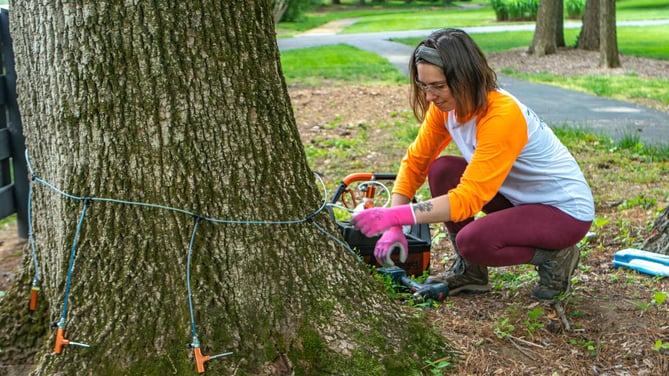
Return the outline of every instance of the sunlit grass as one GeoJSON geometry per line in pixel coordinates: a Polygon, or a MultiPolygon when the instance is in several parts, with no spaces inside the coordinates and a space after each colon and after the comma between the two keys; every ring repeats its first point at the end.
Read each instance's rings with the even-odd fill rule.
{"type": "Polygon", "coordinates": [[[632,101],[635,99],[648,99],[658,103],[660,105],[669,105],[669,79],[647,78],[643,78],[633,75],[580,75],[568,77],[546,73],[542,74],[533,74],[521,73],[513,70],[503,69],[501,73],[532,82],[545,83],[591,94],[598,96],[616,99],[624,101],[632,101]]]}
{"type": "Polygon", "coordinates": [[[444,10],[432,10],[421,12],[414,11],[403,13],[374,15],[362,18],[353,25],[346,28],[342,33],[357,33],[387,31],[410,30],[428,30],[446,27],[458,27],[488,25],[495,24],[495,15],[491,8],[487,7],[486,8],[470,10],[461,10],[448,8],[444,10]]]}
{"type": "Polygon", "coordinates": [[[328,80],[344,80],[368,84],[377,83],[405,83],[407,78],[385,59],[373,53],[360,50],[348,45],[334,45],[311,48],[285,51],[281,53],[281,60],[284,75],[288,84],[319,85],[328,80]]]}
{"type": "MultiPolygon", "coordinates": [[[[499,24],[496,20],[496,16],[488,1],[481,1],[477,3],[484,6],[478,9],[467,9],[454,6],[442,6],[429,2],[414,1],[410,3],[403,1],[389,1],[379,4],[373,4],[369,0],[366,6],[357,6],[357,1],[342,1],[343,6],[333,6],[328,2],[306,13],[301,22],[283,23],[278,24],[276,29],[285,32],[299,32],[314,28],[336,19],[365,17],[346,29],[343,33],[375,32],[397,30],[411,30],[434,29],[444,27],[460,27],[499,24]]],[[[669,3],[665,0],[630,0],[616,2],[616,19],[620,21],[669,19],[669,3]]],[[[452,5],[471,5],[473,2],[456,2],[452,5]]]]}
{"type": "Polygon", "coordinates": [[[665,25],[636,27],[618,27],[616,31],[618,40],[618,47],[620,52],[625,55],[637,56],[667,60],[669,60],[669,24],[665,25]]]}
{"type": "Polygon", "coordinates": [[[669,3],[665,0],[629,0],[625,1],[616,1],[616,16],[617,20],[641,20],[664,19],[669,19],[669,3]]]}

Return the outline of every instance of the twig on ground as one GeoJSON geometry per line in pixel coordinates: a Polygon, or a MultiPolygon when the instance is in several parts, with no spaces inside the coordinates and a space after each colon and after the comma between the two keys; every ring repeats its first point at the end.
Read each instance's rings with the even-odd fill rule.
{"type": "Polygon", "coordinates": [[[534,361],[536,360],[535,357],[528,353],[530,350],[522,347],[516,343],[517,338],[515,337],[509,336],[507,335],[506,337],[512,345],[513,344],[519,351],[530,359],[534,361]]]}
{"type": "Polygon", "coordinates": [[[565,331],[567,332],[571,332],[571,328],[568,320],[565,313],[564,308],[561,301],[557,300],[552,305],[556,311],[563,325],[565,331]]]}
{"type": "Polygon", "coordinates": [[[506,337],[507,337],[515,341],[517,341],[527,345],[534,346],[538,348],[544,349],[545,347],[539,344],[532,342],[507,334],[506,337]]]}

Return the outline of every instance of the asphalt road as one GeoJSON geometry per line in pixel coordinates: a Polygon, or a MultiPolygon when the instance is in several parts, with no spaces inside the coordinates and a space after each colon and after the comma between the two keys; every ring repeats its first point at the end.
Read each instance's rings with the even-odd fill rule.
{"type": "MultiPolygon", "coordinates": [[[[616,140],[635,135],[646,145],[669,145],[669,114],[629,103],[590,95],[547,85],[532,83],[502,75],[498,75],[502,87],[507,90],[530,107],[549,124],[554,127],[567,126],[577,127],[608,135],[616,140]]],[[[343,43],[375,53],[385,58],[407,75],[407,64],[414,47],[389,41],[393,38],[420,37],[427,36],[432,30],[416,30],[411,31],[353,34],[338,34],[326,31],[316,31],[289,38],[281,38],[277,40],[280,51],[343,43]]],[[[500,27],[482,27],[462,28],[469,33],[494,32],[501,31],[500,27]]],[[[533,30],[534,25],[506,25],[503,30],[533,30]]],[[[636,22],[620,23],[618,25],[667,24],[669,20],[658,20],[642,23],[636,22]]],[[[566,24],[565,27],[581,27],[576,24],[566,24]]]]}

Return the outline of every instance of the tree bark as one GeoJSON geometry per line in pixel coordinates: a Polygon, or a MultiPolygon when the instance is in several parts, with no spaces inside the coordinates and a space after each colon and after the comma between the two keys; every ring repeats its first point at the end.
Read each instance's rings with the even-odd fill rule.
{"type": "Polygon", "coordinates": [[[600,66],[606,68],[619,68],[621,65],[617,43],[616,21],[615,4],[615,0],[600,0],[600,66]]]}
{"type": "Polygon", "coordinates": [[[556,47],[565,47],[566,45],[564,34],[564,0],[558,0],[557,11],[558,13],[556,17],[556,22],[555,39],[556,47]]]}
{"type": "Polygon", "coordinates": [[[558,7],[562,1],[556,0],[540,0],[537,18],[536,27],[532,43],[528,51],[531,54],[535,54],[538,56],[543,56],[556,53],[557,49],[556,41],[557,39],[556,34],[558,29],[557,24],[557,19],[559,12],[558,7]]]}
{"type": "MultiPolygon", "coordinates": [[[[194,354],[214,355],[230,351],[233,355],[206,362],[206,369],[215,374],[418,374],[426,359],[449,357],[450,344],[423,321],[388,298],[365,266],[323,232],[338,233],[329,214],[320,210],[324,198],[307,163],[283,78],[274,32],[271,1],[164,1],[121,3],[88,0],[73,2],[17,2],[12,7],[12,31],[16,55],[19,98],[30,162],[35,175],[32,205],[33,238],[41,274],[40,306],[35,313],[16,313],[25,303],[25,288],[13,288],[4,300],[0,317],[0,363],[6,370],[34,362],[33,375],[116,374],[197,374],[194,354]],[[56,356],[56,332],[47,328],[54,321],[70,343],[56,356]],[[78,347],[74,342],[89,344],[90,348],[78,347]]],[[[33,272],[28,260],[19,280],[29,283],[33,272]]]]}
{"type": "Polygon", "coordinates": [[[642,248],[647,251],[665,255],[669,255],[669,206],[662,211],[662,212],[655,222],[648,238],[644,242],[642,248]]]}
{"type": "Polygon", "coordinates": [[[600,23],[599,8],[599,0],[587,0],[582,22],[582,27],[577,42],[577,48],[592,51],[598,51],[600,44],[600,36],[599,27],[600,23]]]}

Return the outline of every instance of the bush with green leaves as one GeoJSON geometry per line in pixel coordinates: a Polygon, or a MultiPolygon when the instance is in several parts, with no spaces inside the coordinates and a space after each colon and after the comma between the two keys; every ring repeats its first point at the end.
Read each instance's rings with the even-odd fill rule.
{"type": "Polygon", "coordinates": [[[490,0],[491,7],[495,11],[496,17],[498,21],[504,21],[535,20],[538,12],[539,0],[490,0]]]}
{"type": "MultiPolygon", "coordinates": [[[[537,16],[539,4],[539,0],[490,0],[490,4],[496,15],[497,21],[521,21],[519,20],[535,21],[537,16]]],[[[584,12],[586,0],[564,0],[564,11],[567,18],[580,18],[584,12]]]]}
{"type": "Polygon", "coordinates": [[[280,20],[280,21],[285,22],[295,22],[303,20],[305,17],[305,12],[313,8],[315,6],[319,3],[312,0],[284,0],[287,6],[280,20]]]}
{"type": "Polygon", "coordinates": [[[565,16],[568,18],[579,19],[583,16],[585,8],[586,0],[564,0],[564,6],[565,16]]]}

